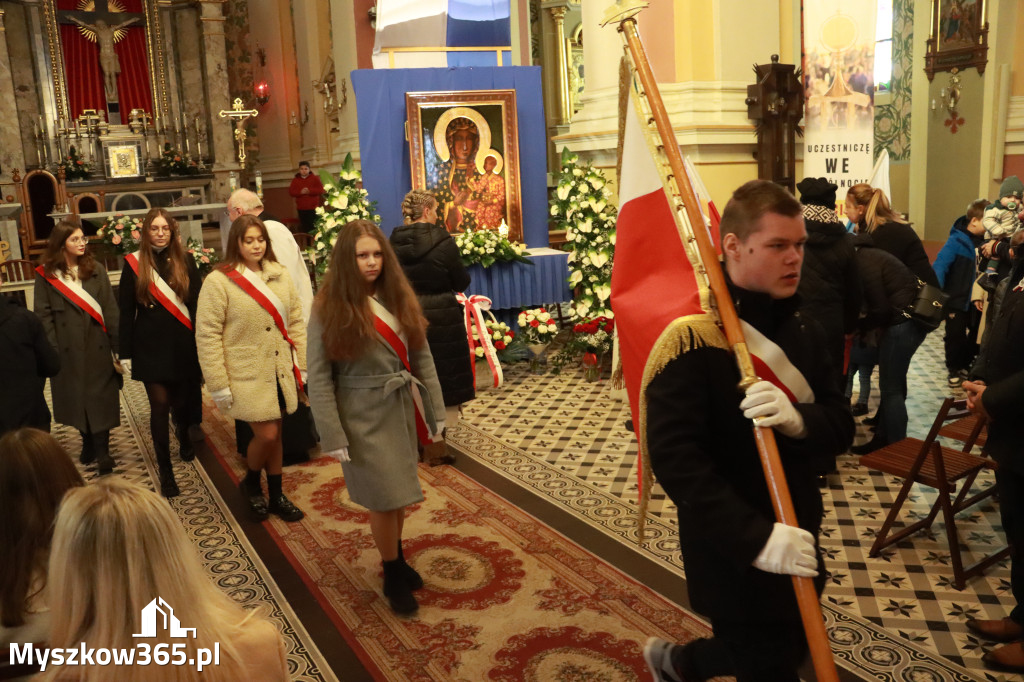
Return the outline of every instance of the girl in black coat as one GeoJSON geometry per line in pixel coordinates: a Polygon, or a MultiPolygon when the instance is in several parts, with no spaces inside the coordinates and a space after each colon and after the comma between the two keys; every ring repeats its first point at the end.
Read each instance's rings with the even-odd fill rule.
{"type": "MultiPolygon", "coordinates": [[[[437,202],[433,194],[424,190],[413,190],[404,197],[402,208],[405,224],[392,232],[390,240],[405,273],[416,293],[428,322],[427,341],[436,366],[447,412],[446,426],[453,426],[458,419],[460,405],[475,397],[473,370],[462,307],[456,299],[455,292],[462,292],[469,286],[470,280],[451,235],[441,226],[437,225],[437,202]]],[[[445,453],[439,459],[450,462],[450,456],[445,453]]]]}
{"type": "Polygon", "coordinates": [[[121,362],[130,368],[132,378],[144,382],[150,404],[150,427],[157,458],[162,494],[168,498],[180,494],[171,466],[169,443],[169,417],[173,408],[180,456],[183,461],[191,461],[195,455],[188,433],[189,422],[188,397],[201,380],[194,330],[197,303],[201,282],[197,268],[182,246],[176,221],[165,209],[154,208],[145,216],[138,253],[127,255],[120,284],[121,334],[121,362]]]}

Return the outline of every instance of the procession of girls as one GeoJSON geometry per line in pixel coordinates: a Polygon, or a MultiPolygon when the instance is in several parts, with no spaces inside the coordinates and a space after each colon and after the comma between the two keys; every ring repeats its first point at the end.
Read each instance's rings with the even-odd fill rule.
{"type": "MultiPolygon", "coordinates": [[[[171,458],[170,419],[174,418],[178,457],[185,462],[196,457],[187,432],[192,421],[189,399],[202,381],[222,414],[248,423],[254,434],[245,454],[248,471],[239,484],[250,517],[259,522],[274,514],[289,522],[305,516],[282,491],[282,415],[294,413],[300,402],[310,403],[321,437],[321,451],[341,462],[351,499],[370,510],[370,528],[384,566],[384,592],[395,612],[410,613],[418,607],[412,592],[424,584],[401,552],[405,507],[423,500],[416,468],[419,450],[443,443],[447,402],[455,420],[458,404],[473,397],[471,378],[441,388],[430,348],[469,363],[469,347],[445,348],[427,335],[428,323],[417,295],[403,271],[434,251],[399,258],[379,227],[367,221],[354,221],[341,229],[309,321],[309,400],[306,396],[307,335],[299,296],[287,269],[278,263],[267,227],[256,215],[242,214],[232,223],[222,263],[202,281],[192,258],[184,251],[175,219],[164,209],[152,209],[143,220],[139,250],[126,256],[120,284],[120,311],[103,268],[88,255],[82,230],[72,222],[60,222],[53,231],[36,288],[37,311],[61,357],[62,371],[53,379],[54,419],[82,431],[82,463],[96,461],[101,476],[113,472],[115,464],[109,453],[109,430],[119,424],[118,391],[123,374],[144,383],[151,409],[150,424],[162,495],[172,498],[180,493],[171,458]],[[266,496],[261,481],[266,470],[266,496]]],[[[414,197],[406,222],[410,229],[432,231],[424,217],[437,205],[431,197],[414,197]]],[[[465,287],[467,277],[453,272],[452,287],[465,287]]],[[[430,242],[451,251],[447,233],[430,242]]]]}

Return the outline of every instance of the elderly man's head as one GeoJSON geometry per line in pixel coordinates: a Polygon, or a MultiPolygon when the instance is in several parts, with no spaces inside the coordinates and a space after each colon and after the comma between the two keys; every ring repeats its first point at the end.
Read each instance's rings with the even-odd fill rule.
{"type": "Polygon", "coordinates": [[[233,221],[242,215],[247,214],[257,216],[261,214],[264,208],[262,201],[255,193],[247,189],[237,189],[230,196],[227,202],[227,208],[229,219],[233,221]]]}

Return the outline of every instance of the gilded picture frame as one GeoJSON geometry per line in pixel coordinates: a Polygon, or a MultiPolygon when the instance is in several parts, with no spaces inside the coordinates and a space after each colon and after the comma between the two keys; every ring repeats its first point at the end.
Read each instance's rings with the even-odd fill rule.
{"type": "Polygon", "coordinates": [[[412,187],[433,192],[438,201],[438,221],[451,232],[456,233],[474,229],[500,230],[502,222],[507,226],[509,240],[523,241],[523,234],[516,96],[515,90],[480,90],[476,91],[406,92],[407,133],[410,149],[410,167],[412,187]]]}
{"type": "Polygon", "coordinates": [[[103,146],[106,179],[116,179],[135,178],[143,176],[145,172],[142,154],[141,141],[104,141],[103,146]]]}
{"type": "Polygon", "coordinates": [[[979,74],[984,73],[987,62],[987,38],[988,30],[986,0],[931,0],[930,31],[927,42],[925,70],[930,81],[936,72],[947,71],[957,72],[970,67],[977,67],[979,74]]]}

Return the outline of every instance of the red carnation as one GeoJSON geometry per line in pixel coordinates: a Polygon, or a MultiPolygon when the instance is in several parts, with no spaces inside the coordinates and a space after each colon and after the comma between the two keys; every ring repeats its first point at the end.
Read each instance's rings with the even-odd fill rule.
{"type": "Polygon", "coordinates": [[[530,322],[530,326],[534,327],[535,328],[539,326],[539,321],[535,319],[530,322]]]}
{"type": "Polygon", "coordinates": [[[506,348],[506,344],[502,341],[496,341],[494,345],[497,350],[503,350],[506,348]]]}

